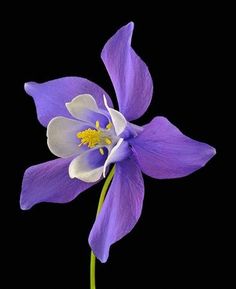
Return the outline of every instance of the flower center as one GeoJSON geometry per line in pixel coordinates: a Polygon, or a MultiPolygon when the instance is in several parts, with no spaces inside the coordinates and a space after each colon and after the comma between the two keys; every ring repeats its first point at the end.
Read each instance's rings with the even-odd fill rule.
{"type": "Polygon", "coordinates": [[[90,148],[92,148],[96,146],[96,145],[100,143],[101,138],[101,134],[102,132],[95,129],[90,129],[90,128],[78,133],[77,132],[77,137],[82,140],[80,145],[85,144],[83,145],[87,145],[90,148]]]}
{"type": "MultiPolygon", "coordinates": [[[[78,132],[76,136],[81,140],[81,144],[80,142],[79,146],[83,145],[87,145],[89,148],[93,148],[98,145],[111,145],[112,143],[112,141],[110,135],[106,132],[109,131],[111,129],[112,125],[112,123],[109,123],[106,127],[106,129],[102,129],[101,130],[99,121],[96,121],[96,129],[92,129],[90,128],[80,132],[78,132]]],[[[103,154],[104,154],[103,150],[104,149],[100,148],[100,153],[103,154]]]]}

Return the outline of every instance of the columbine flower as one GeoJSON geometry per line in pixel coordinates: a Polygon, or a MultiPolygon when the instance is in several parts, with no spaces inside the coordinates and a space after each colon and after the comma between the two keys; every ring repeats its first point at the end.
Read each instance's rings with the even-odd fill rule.
{"type": "Polygon", "coordinates": [[[47,126],[48,147],[58,159],[30,167],[25,172],[20,202],[22,209],[29,209],[34,205],[41,202],[48,202],[65,203],[72,200],[83,191],[92,186],[105,177],[111,163],[116,163],[115,174],[101,210],[94,224],[89,237],[90,246],[98,259],[103,262],[107,261],[110,246],[130,232],[139,219],[141,213],[144,194],[144,184],[141,172],[158,179],[176,178],[186,176],[202,167],[215,153],[215,149],[208,145],[191,139],[183,134],[164,117],[156,117],[148,124],[142,127],[137,126],[130,123],[142,116],[149,106],[152,96],[153,86],[151,77],[147,67],[130,46],[133,29],[133,22],[120,29],[106,44],[102,51],[101,56],[114,86],[119,106],[119,111],[114,109],[110,97],[102,88],[86,79],[77,77],[67,77],[40,84],[32,82],[24,84],[26,92],[34,98],[37,110],[38,118],[42,125],[47,126]]]}

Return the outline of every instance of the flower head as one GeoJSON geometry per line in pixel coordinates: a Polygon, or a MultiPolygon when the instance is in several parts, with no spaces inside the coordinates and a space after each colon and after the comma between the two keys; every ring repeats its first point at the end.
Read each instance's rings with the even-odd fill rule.
{"type": "MultiPolygon", "coordinates": [[[[69,166],[69,176],[72,178],[76,178],[85,182],[95,182],[101,179],[102,175],[105,175],[106,170],[112,159],[117,153],[117,149],[119,148],[119,152],[126,146],[122,143],[124,139],[120,137],[122,133],[126,128],[127,122],[122,114],[108,106],[105,94],[104,97],[104,103],[106,110],[99,108],[93,96],[87,94],[83,94],[76,97],[70,102],[65,104],[72,118],[58,117],[53,118],[49,123],[47,129],[48,145],[52,153],[59,157],[65,158],[72,157],[73,159],[69,166]]],[[[119,160],[120,158],[121,154],[119,153],[119,160]]],[[[126,156],[124,153],[122,157],[126,156]]]]}
{"type": "Polygon", "coordinates": [[[144,192],[144,186],[142,172],[152,177],[160,179],[176,178],[186,176],[204,166],[215,153],[215,149],[207,144],[193,140],[182,133],[164,117],[156,117],[147,125],[140,127],[131,123],[146,111],[151,101],[153,88],[152,80],[148,68],[131,47],[131,40],[134,26],[132,22],[116,32],[103,48],[101,56],[114,86],[119,106],[119,111],[114,109],[109,95],[97,85],[86,79],[78,77],[65,77],[40,84],[33,82],[25,83],[25,91],[34,98],[37,110],[38,118],[42,125],[47,126],[48,146],[52,153],[60,158],[34,166],[26,170],[23,181],[20,203],[22,209],[29,209],[34,205],[41,202],[50,202],[65,203],[71,201],[82,192],[104,178],[112,163],[116,163],[115,174],[103,206],[96,220],[90,233],[89,240],[90,245],[97,258],[104,262],[108,259],[110,246],[131,231],[141,215],[144,192]]]}

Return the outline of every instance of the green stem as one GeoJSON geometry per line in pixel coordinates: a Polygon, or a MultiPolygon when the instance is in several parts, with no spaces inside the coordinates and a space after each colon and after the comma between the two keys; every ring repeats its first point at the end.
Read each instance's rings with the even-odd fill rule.
{"type": "MultiPolygon", "coordinates": [[[[114,165],[108,176],[103,186],[100,196],[97,210],[96,217],[97,217],[101,209],[104,202],[107,190],[114,175],[115,170],[115,166],[114,165]]],[[[90,268],[90,289],[96,289],[95,274],[96,257],[95,256],[93,252],[94,251],[91,251],[90,268]]]]}
{"type": "Polygon", "coordinates": [[[96,256],[95,258],[95,256],[92,250],[91,252],[90,267],[90,289],[96,289],[95,274],[96,256]]]}

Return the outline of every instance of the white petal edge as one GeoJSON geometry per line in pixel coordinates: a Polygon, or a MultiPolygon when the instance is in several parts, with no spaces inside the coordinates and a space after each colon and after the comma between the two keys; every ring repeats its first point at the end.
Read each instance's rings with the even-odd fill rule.
{"type": "Polygon", "coordinates": [[[111,117],[114,128],[117,135],[118,136],[124,131],[127,125],[127,122],[124,116],[118,111],[114,109],[109,107],[107,103],[107,100],[105,95],[103,95],[104,102],[105,106],[109,113],[111,117]]]}
{"type": "Polygon", "coordinates": [[[72,101],[65,104],[69,112],[72,116],[76,118],[83,119],[83,113],[85,109],[97,112],[99,111],[97,104],[95,100],[92,95],[88,94],[81,94],[72,99],[72,101]]]}
{"type": "Polygon", "coordinates": [[[70,178],[76,178],[85,182],[94,182],[98,181],[101,177],[103,172],[103,166],[93,169],[91,169],[87,164],[87,160],[86,162],[87,156],[87,154],[92,150],[85,152],[74,159],[72,161],[69,166],[69,174],[70,178]]]}
{"type": "Polygon", "coordinates": [[[116,145],[113,147],[110,153],[107,158],[103,167],[103,177],[107,176],[106,175],[106,169],[109,164],[115,161],[114,158],[113,160],[114,155],[119,148],[123,142],[125,140],[122,138],[120,138],[116,145]]]}
{"type": "Polygon", "coordinates": [[[85,129],[86,129],[87,125],[79,121],[60,116],[52,119],[49,123],[47,127],[47,143],[50,150],[53,154],[59,157],[65,158],[77,154],[81,152],[82,148],[80,148],[76,142],[76,133],[85,129]]]}

